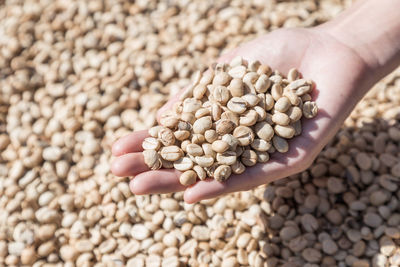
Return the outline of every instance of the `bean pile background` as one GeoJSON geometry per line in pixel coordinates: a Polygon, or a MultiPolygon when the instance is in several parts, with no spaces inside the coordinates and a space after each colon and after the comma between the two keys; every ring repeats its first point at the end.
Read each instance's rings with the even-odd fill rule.
{"type": "Polygon", "coordinates": [[[400,266],[400,149],[400,70],[395,72],[376,85],[358,106],[335,137],[321,153],[310,168],[297,175],[247,192],[237,193],[191,205],[184,204],[181,193],[134,197],[130,192],[126,178],[115,178],[109,171],[111,142],[133,130],[147,129],[155,124],[156,111],[170,96],[189,83],[191,75],[214,61],[220,53],[240,43],[280,27],[313,26],[329,20],[349,5],[349,1],[324,0],[320,1],[187,1],[119,1],[11,0],[0,3],[0,266],[171,266],[356,266],[400,266]]]}

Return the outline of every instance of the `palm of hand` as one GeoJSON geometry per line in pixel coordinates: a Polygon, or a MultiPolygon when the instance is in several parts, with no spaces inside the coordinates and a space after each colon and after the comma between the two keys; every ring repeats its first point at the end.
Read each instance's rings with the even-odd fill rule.
{"type": "MultiPolygon", "coordinates": [[[[313,79],[316,84],[316,89],[313,94],[313,98],[317,103],[319,110],[317,117],[303,122],[303,133],[289,142],[290,149],[286,154],[274,153],[269,162],[249,168],[241,175],[233,175],[223,184],[212,179],[201,181],[190,187],[185,187],[179,184],[179,171],[168,169],[150,171],[143,161],[141,142],[148,134],[143,131],[133,133],[117,141],[113,147],[113,154],[119,157],[112,163],[112,172],[119,176],[135,176],[130,183],[131,191],[136,194],[165,193],[185,190],[184,199],[190,203],[224,194],[230,192],[248,190],[260,185],[282,178],[301,171],[308,167],[323,147],[336,132],[346,117],[362,95],[351,95],[352,89],[360,83],[364,70],[364,65],[361,59],[351,50],[320,29],[316,28],[309,30],[305,29],[279,30],[248,43],[221,57],[220,61],[228,61],[238,54],[249,60],[258,60],[285,74],[291,68],[296,66],[305,78],[313,79]]],[[[170,100],[161,110],[168,109],[177,98],[170,100]]]]}

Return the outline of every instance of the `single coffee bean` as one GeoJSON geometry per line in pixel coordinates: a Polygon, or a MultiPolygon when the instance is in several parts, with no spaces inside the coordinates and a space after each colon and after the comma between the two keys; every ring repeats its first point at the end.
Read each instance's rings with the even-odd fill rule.
{"type": "Polygon", "coordinates": [[[175,138],[174,134],[172,130],[168,128],[164,128],[159,131],[158,136],[159,139],[164,146],[169,146],[174,144],[175,142],[175,138]]]}
{"type": "Polygon", "coordinates": [[[175,138],[180,141],[183,141],[190,137],[190,132],[186,130],[177,130],[179,131],[175,131],[174,134],[175,138]]]}
{"type": "Polygon", "coordinates": [[[268,161],[269,159],[270,158],[268,153],[267,152],[257,151],[256,150],[257,158],[257,162],[264,163],[268,161]]]}
{"type": "Polygon", "coordinates": [[[208,143],[203,143],[202,146],[203,152],[204,150],[204,155],[206,156],[210,156],[214,157],[216,156],[216,152],[212,149],[212,144],[208,143]]]}
{"type": "Polygon", "coordinates": [[[230,98],[230,93],[228,89],[224,86],[216,86],[214,89],[213,94],[214,100],[223,105],[225,105],[228,101],[230,98]]]}
{"type": "Polygon", "coordinates": [[[212,143],[212,148],[214,151],[218,153],[222,153],[229,149],[229,144],[226,142],[222,140],[217,140],[212,143]]]}
{"type": "Polygon", "coordinates": [[[283,94],[283,96],[287,97],[292,105],[297,106],[300,104],[301,100],[301,98],[295,94],[292,90],[285,90],[283,94]]]}
{"type": "Polygon", "coordinates": [[[209,108],[201,108],[197,110],[195,114],[195,117],[198,119],[202,117],[209,116],[211,115],[211,112],[209,108]]]}
{"type": "Polygon", "coordinates": [[[199,82],[201,84],[207,85],[211,83],[214,77],[214,70],[210,69],[208,69],[202,76],[199,82]]]}
{"type": "Polygon", "coordinates": [[[265,110],[268,111],[272,109],[274,107],[275,101],[271,94],[267,94],[269,93],[265,94],[265,110]]]}
{"type": "Polygon", "coordinates": [[[311,85],[306,85],[302,86],[298,88],[295,90],[295,94],[298,96],[302,96],[310,92],[312,88],[311,85]]]}
{"type": "Polygon", "coordinates": [[[289,150],[289,146],[286,140],[283,138],[276,135],[272,138],[272,142],[274,147],[277,151],[281,153],[285,153],[289,150]]]}
{"type": "Polygon", "coordinates": [[[258,117],[258,113],[254,110],[246,110],[242,115],[239,120],[239,124],[245,126],[250,126],[254,125],[257,121],[258,117]]]}
{"type": "Polygon", "coordinates": [[[173,129],[176,127],[179,121],[175,114],[163,114],[160,119],[160,124],[165,127],[173,129]]]}
{"type": "Polygon", "coordinates": [[[187,152],[187,146],[192,143],[191,142],[190,140],[185,140],[183,141],[182,141],[181,145],[181,149],[185,152],[187,152]]]}
{"type": "Polygon", "coordinates": [[[194,122],[193,127],[193,132],[197,134],[204,134],[205,131],[212,128],[212,121],[211,116],[208,116],[200,118],[194,122]]]}
{"type": "Polygon", "coordinates": [[[212,166],[214,162],[214,158],[210,156],[196,156],[195,159],[196,162],[199,166],[204,167],[208,167],[212,166]]]}
{"type": "Polygon", "coordinates": [[[276,111],[272,116],[272,120],[275,124],[284,126],[289,125],[290,121],[290,119],[288,115],[287,114],[276,111]]]}
{"type": "Polygon", "coordinates": [[[262,139],[253,139],[255,140],[251,143],[251,147],[255,150],[264,152],[269,150],[272,144],[271,143],[266,141],[262,139]]]}
{"type": "Polygon", "coordinates": [[[217,163],[220,164],[231,165],[235,163],[237,159],[237,156],[235,151],[226,151],[222,153],[217,153],[216,160],[217,158],[217,163]]]}
{"type": "Polygon", "coordinates": [[[201,146],[197,144],[191,143],[193,144],[188,144],[186,147],[186,152],[189,154],[193,156],[199,156],[203,155],[203,150],[201,146]]]}
{"type": "Polygon", "coordinates": [[[238,139],[231,134],[226,134],[222,136],[221,140],[222,140],[228,143],[230,151],[231,150],[235,150],[237,146],[239,143],[238,139]]]}
{"type": "Polygon", "coordinates": [[[243,146],[237,146],[235,150],[236,156],[239,157],[241,156],[245,149],[243,146]]]}
{"type": "Polygon", "coordinates": [[[200,100],[194,98],[188,98],[184,100],[183,105],[183,112],[195,113],[200,107],[201,109],[202,103],[200,100]]]}
{"type": "Polygon", "coordinates": [[[229,83],[231,79],[231,78],[228,73],[224,72],[218,72],[214,77],[212,83],[214,85],[225,85],[229,83]]]}
{"type": "Polygon", "coordinates": [[[257,93],[266,93],[269,88],[271,84],[271,81],[270,81],[268,76],[262,73],[256,82],[255,87],[257,93]]]}
{"type": "Polygon", "coordinates": [[[228,74],[233,78],[235,78],[242,79],[246,73],[247,70],[245,66],[241,65],[231,68],[228,72],[228,74]]]}
{"type": "Polygon", "coordinates": [[[276,111],[282,112],[283,113],[287,111],[290,108],[291,104],[288,98],[286,97],[280,97],[276,102],[274,107],[276,111]]]}
{"type": "Polygon", "coordinates": [[[256,132],[257,136],[266,141],[270,141],[274,134],[274,131],[270,124],[264,121],[257,123],[254,128],[256,132]]]}
{"type": "Polygon", "coordinates": [[[143,153],[144,161],[145,163],[150,169],[155,170],[160,169],[162,165],[160,160],[159,155],[156,150],[144,150],[143,153]]]}
{"type": "Polygon", "coordinates": [[[295,133],[295,129],[291,126],[290,125],[286,126],[279,125],[275,125],[274,128],[275,133],[279,136],[284,138],[289,139],[293,137],[295,133]]]}
{"type": "Polygon", "coordinates": [[[253,107],[257,105],[259,103],[260,99],[256,94],[246,94],[242,96],[242,99],[246,101],[247,104],[245,105],[248,107],[253,107]]]}
{"type": "Polygon", "coordinates": [[[210,143],[211,143],[218,139],[218,135],[216,131],[212,129],[208,129],[210,130],[205,131],[204,136],[206,141],[210,143]]]}
{"type": "Polygon", "coordinates": [[[282,96],[283,90],[280,84],[273,84],[271,90],[271,95],[274,101],[275,101],[279,100],[282,96]]]}
{"type": "Polygon", "coordinates": [[[174,168],[173,162],[162,159],[164,158],[159,157],[162,165],[162,168],[170,169],[174,168]]]}
{"type": "Polygon", "coordinates": [[[254,134],[251,128],[250,128],[246,126],[239,126],[234,130],[233,135],[238,141],[241,146],[246,146],[250,144],[254,139],[254,134]]]}
{"type": "Polygon", "coordinates": [[[241,79],[235,78],[233,79],[232,79],[228,87],[227,88],[230,92],[233,97],[239,97],[243,96],[244,92],[243,82],[241,79]]]}
{"type": "Polygon", "coordinates": [[[263,108],[259,106],[255,106],[254,109],[257,113],[257,122],[265,120],[267,116],[267,114],[264,108],[263,108]]]}
{"type": "Polygon", "coordinates": [[[297,80],[290,82],[288,86],[286,87],[291,90],[295,90],[300,87],[307,85],[308,85],[307,80],[305,79],[297,79],[297,80]]]}
{"type": "Polygon", "coordinates": [[[191,131],[192,129],[192,124],[188,122],[184,121],[180,121],[178,124],[178,129],[181,130],[191,131]]]}
{"type": "Polygon", "coordinates": [[[207,90],[207,89],[206,85],[202,84],[199,84],[195,86],[193,90],[193,97],[200,100],[201,99],[202,99],[207,90]]]}
{"type": "Polygon", "coordinates": [[[161,129],[164,129],[164,127],[160,125],[152,127],[148,130],[148,132],[151,137],[158,138],[158,134],[161,129]]]}
{"type": "Polygon", "coordinates": [[[244,172],[246,168],[245,167],[241,161],[235,160],[237,161],[233,164],[229,166],[231,166],[232,173],[236,174],[240,174],[244,172]]]}
{"type": "Polygon", "coordinates": [[[289,70],[287,77],[289,81],[290,82],[291,82],[299,78],[299,73],[297,69],[295,68],[293,68],[289,70]]]}
{"type": "Polygon", "coordinates": [[[257,70],[257,74],[261,75],[264,74],[268,76],[271,75],[272,71],[270,67],[267,65],[263,65],[263,64],[259,66],[257,70]]]}
{"type": "Polygon", "coordinates": [[[181,121],[187,122],[191,124],[193,124],[196,119],[194,114],[189,112],[183,112],[180,116],[181,121]]]}
{"type": "Polygon", "coordinates": [[[198,166],[200,165],[195,165],[194,167],[193,165],[193,170],[195,171],[197,175],[200,180],[204,180],[207,177],[206,172],[203,168],[204,167],[198,166]]]}
{"type": "Polygon", "coordinates": [[[204,135],[200,134],[192,134],[192,138],[191,142],[195,144],[201,144],[205,142],[205,138],[204,135]]]}
{"type": "Polygon", "coordinates": [[[299,107],[295,106],[294,106],[290,108],[289,109],[286,113],[288,115],[291,122],[292,123],[297,121],[301,119],[302,115],[302,111],[299,107]]]}
{"type": "Polygon", "coordinates": [[[311,101],[306,101],[303,105],[303,114],[307,119],[311,119],[311,118],[315,117],[318,111],[318,108],[315,102],[311,101]]]}
{"type": "Polygon", "coordinates": [[[147,137],[149,138],[145,138],[142,144],[142,148],[145,150],[153,150],[158,151],[161,145],[160,141],[158,139],[151,137],[147,137]]]}
{"type": "Polygon", "coordinates": [[[166,160],[171,161],[175,161],[182,157],[183,156],[183,152],[178,146],[172,145],[170,146],[166,146],[161,148],[160,153],[161,157],[166,160]]]}
{"type": "Polygon", "coordinates": [[[233,122],[236,128],[237,125],[239,125],[239,118],[238,114],[235,113],[229,110],[225,110],[221,115],[221,119],[227,119],[229,121],[233,122]]]}
{"type": "Polygon", "coordinates": [[[243,99],[239,97],[232,97],[228,102],[227,106],[229,110],[235,113],[241,114],[242,113],[247,110],[247,102],[243,99]]]}
{"type": "Polygon", "coordinates": [[[197,176],[196,172],[192,170],[188,170],[181,174],[179,180],[182,185],[188,186],[194,184],[196,182],[197,176]]]}
{"type": "Polygon", "coordinates": [[[248,149],[243,152],[241,156],[241,162],[246,166],[252,166],[256,164],[257,162],[257,155],[255,151],[251,150],[248,149]]]}
{"type": "Polygon", "coordinates": [[[226,165],[221,165],[217,167],[214,172],[214,177],[217,181],[222,182],[228,179],[231,174],[231,170],[230,166],[226,165]]]}
{"type": "Polygon", "coordinates": [[[193,166],[193,162],[190,158],[186,157],[183,157],[177,160],[173,163],[174,168],[180,171],[185,171],[191,169],[193,166]]]}
{"type": "Polygon", "coordinates": [[[231,133],[235,127],[235,123],[228,119],[221,119],[216,122],[216,130],[217,134],[222,135],[231,133]]]}

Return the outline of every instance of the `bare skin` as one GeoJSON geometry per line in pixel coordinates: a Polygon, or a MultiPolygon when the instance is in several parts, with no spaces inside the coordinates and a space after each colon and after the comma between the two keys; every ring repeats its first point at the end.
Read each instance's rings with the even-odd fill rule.
{"type": "MultiPolygon", "coordinates": [[[[318,27],[307,29],[284,29],[275,31],[250,42],[221,57],[218,61],[228,61],[238,55],[250,60],[258,60],[285,74],[292,67],[297,67],[304,77],[315,80],[316,87],[312,96],[319,108],[319,113],[314,119],[303,121],[303,133],[289,142],[290,149],[286,154],[274,153],[269,162],[249,168],[241,175],[232,175],[228,181],[221,183],[211,179],[200,181],[189,187],[182,186],[179,182],[180,171],[163,169],[152,171],[144,164],[141,145],[144,138],[148,136],[146,131],[138,131],[121,138],[114,144],[112,149],[113,155],[117,157],[112,164],[112,172],[118,176],[131,176],[135,177],[130,181],[130,188],[134,194],[146,194],[175,192],[185,190],[184,200],[190,204],[201,200],[215,197],[232,192],[248,190],[260,185],[297,173],[306,169],[326,144],[334,135],[357,103],[373,84],[395,67],[399,62],[398,58],[400,53],[394,49],[392,54],[388,54],[384,62],[375,59],[376,55],[361,49],[363,44],[359,39],[352,41],[352,36],[337,33],[340,27],[344,27],[343,23],[333,21],[318,27]]],[[[341,17],[357,19],[357,10],[372,8],[359,3],[341,17]]],[[[160,109],[159,114],[170,108],[173,102],[177,101],[178,95],[160,109]]],[[[389,38],[394,43],[387,45],[397,46],[397,39],[389,38]]],[[[386,0],[388,5],[400,1],[386,0]]]]}

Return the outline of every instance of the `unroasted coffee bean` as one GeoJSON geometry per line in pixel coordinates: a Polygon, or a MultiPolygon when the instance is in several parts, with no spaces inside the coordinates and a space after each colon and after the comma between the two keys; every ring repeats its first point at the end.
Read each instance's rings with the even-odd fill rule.
{"type": "Polygon", "coordinates": [[[168,146],[176,144],[175,143],[175,138],[174,134],[172,130],[167,128],[162,128],[158,133],[158,137],[161,142],[164,146],[168,146]]]}
{"type": "Polygon", "coordinates": [[[214,172],[214,177],[216,180],[221,182],[226,180],[231,174],[231,167],[227,165],[221,165],[217,167],[214,172]]]}
{"type": "Polygon", "coordinates": [[[150,169],[155,170],[160,169],[162,164],[160,160],[159,155],[156,150],[145,150],[143,151],[144,161],[145,163],[150,169]]]}
{"type": "Polygon", "coordinates": [[[211,156],[196,156],[195,159],[197,164],[202,167],[208,167],[212,166],[214,162],[214,158],[211,156]]]}
{"type": "Polygon", "coordinates": [[[267,152],[257,151],[256,150],[257,158],[257,162],[264,163],[268,161],[269,159],[270,158],[268,153],[267,152]]]}
{"type": "Polygon", "coordinates": [[[237,161],[233,164],[229,166],[231,166],[232,173],[236,174],[240,174],[244,172],[246,168],[245,167],[241,162],[242,161],[236,160],[237,161]]]}
{"type": "Polygon", "coordinates": [[[204,169],[202,169],[204,168],[198,165],[194,165],[196,166],[193,166],[193,170],[195,171],[197,175],[200,180],[204,180],[206,177],[206,173],[204,169]]]}
{"type": "Polygon", "coordinates": [[[224,86],[216,86],[214,89],[213,93],[213,97],[215,101],[219,102],[220,104],[225,105],[228,101],[230,98],[230,94],[228,89],[224,86]]]}
{"type": "Polygon", "coordinates": [[[258,137],[266,141],[270,141],[274,134],[274,131],[270,124],[269,124],[266,122],[258,122],[255,126],[255,131],[258,137]]]}
{"type": "Polygon", "coordinates": [[[232,132],[235,127],[235,123],[228,119],[221,119],[216,122],[216,132],[220,135],[228,134],[232,132]]]}
{"type": "Polygon", "coordinates": [[[187,157],[183,157],[175,161],[173,165],[175,169],[179,170],[180,171],[186,171],[190,169],[192,169],[193,165],[193,161],[189,158],[187,157]]]}
{"type": "Polygon", "coordinates": [[[214,151],[218,153],[222,153],[229,149],[229,144],[226,142],[222,140],[217,140],[212,143],[212,148],[214,151]]]}
{"type": "Polygon", "coordinates": [[[275,110],[283,113],[287,111],[290,108],[291,104],[288,98],[286,97],[280,97],[276,102],[274,106],[275,110]]]}
{"type": "Polygon", "coordinates": [[[217,134],[216,130],[210,129],[211,130],[207,130],[204,134],[205,140],[210,143],[211,143],[218,139],[218,132],[217,134]]]}
{"type": "Polygon", "coordinates": [[[255,151],[251,150],[246,150],[242,153],[241,158],[241,160],[244,165],[247,166],[252,166],[256,164],[257,162],[257,155],[255,151]]]}
{"type": "Polygon", "coordinates": [[[182,157],[183,156],[183,152],[178,146],[172,145],[170,146],[162,147],[160,151],[160,154],[162,158],[168,161],[175,161],[182,157]]]}
{"type": "Polygon", "coordinates": [[[210,116],[208,116],[200,118],[194,122],[193,127],[193,132],[197,134],[204,134],[205,131],[209,129],[211,129],[212,125],[212,121],[210,116]]]}
{"type": "Polygon", "coordinates": [[[193,113],[200,109],[202,104],[200,100],[193,98],[188,98],[183,101],[183,112],[193,113]]]}
{"type": "Polygon", "coordinates": [[[253,139],[255,140],[251,143],[251,147],[254,149],[258,151],[262,151],[264,152],[269,150],[271,146],[271,143],[262,139],[253,139]]]}
{"type": "Polygon", "coordinates": [[[291,121],[288,115],[284,113],[279,112],[275,112],[272,116],[272,121],[276,124],[280,125],[285,126],[289,125],[290,121],[291,121]]]}
{"type": "Polygon", "coordinates": [[[228,151],[221,153],[217,153],[216,157],[218,164],[220,164],[231,165],[235,163],[237,159],[237,155],[235,151],[228,151]]]}
{"type": "Polygon", "coordinates": [[[237,78],[233,78],[235,79],[232,79],[228,87],[227,87],[233,97],[239,97],[243,96],[244,92],[243,82],[242,79],[237,78]]]}
{"type": "Polygon", "coordinates": [[[196,172],[192,170],[188,170],[181,174],[179,180],[182,185],[188,186],[194,184],[196,182],[197,176],[196,172]]]}
{"type": "Polygon", "coordinates": [[[188,144],[186,147],[186,152],[190,155],[195,156],[199,156],[203,155],[203,150],[201,146],[197,144],[188,144]]]}
{"type": "Polygon", "coordinates": [[[240,114],[246,111],[247,107],[247,103],[243,98],[239,97],[233,97],[228,101],[227,106],[229,110],[235,113],[240,114]]]}
{"type": "Polygon", "coordinates": [[[312,101],[306,101],[303,105],[303,113],[306,118],[310,119],[316,116],[318,109],[316,103],[312,101]]]}
{"type": "Polygon", "coordinates": [[[193,97],[200,100],[201,99],[202,99],[207,90],[207,88],[205,84],[199,84],[195,86],[193,90],[193,97]]]}
{"type": "MultiPolygon", "coordinates": [[[[234,130],[233,135],[238,141],[238,143],[242,146],[246,146],[250,144],[254,139],[254,134],[251,128],[250,128],[246,126],[239,126],[234,130]]],[[[256,126],[257,128],[257,125],[256,126]]]]}
{"type": "Polygon", "coordinates": [[[155,138],[151,137],[147,137],[149,138],[145,138],[142,144],[142,148],[145,150],[155,150],[157,151],[160,147],[161,145],[159,140],[155,138]]]}
{"type": "Polygon", "coordinates": [[[293,137],[295,133],[295,129],[291,126],[290,125],[286,126],[279,125],[275,125],[274,127],[275,133],[279,136],[284,138],[289,139],[293,137]]]}
{"type": "Polygon", "coordinates": [[[275,149],[281,153],[285,153],[289,150],[289,146],[287,142],[284,138],[277,136],[275,136],[272,138],[272,142],[275,149]]]}
{"type": "Polygon", "coordinates": [[[257,121],[258,119],[258,115],[256,111],[254,110],[249,110],[240,115],[239,124],[245,126],[250,126],[254,125],[257,121]]]}

